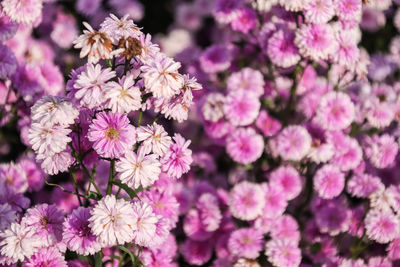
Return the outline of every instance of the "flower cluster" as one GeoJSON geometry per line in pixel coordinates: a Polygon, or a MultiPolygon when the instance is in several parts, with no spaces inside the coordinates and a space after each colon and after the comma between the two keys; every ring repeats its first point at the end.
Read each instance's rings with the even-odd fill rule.
{"type": "MultiPolygon", "coordinates": [[[[162,53],[157,45],[151,42],[151,35],[145,34],[127,15],[120,19],[112,14],[100,24],[100,30],[95,30],[87,23],[83,23],[87,29],[73,42],[76,48],[81,48],[80,57],[88,57],[88,63],[71,72],[65,95],[46,95],[37,100],[31,108],[30,124],[27,136],[28,142],[35,154],[36,164],[32,155],[22,158],[16,163],[6,164],[0,168],[1,195],[0,204],[1,227],[0,232],[0,264],[14,264],[22,261],[31,267],[50,263],[54,266],[68,266],[64,255],[69,251],[88,257],[88,263],[98,266],[109,256],[119,254],[119,264],[140,263],[139,254],[145,248],[148,256],[166,253],[165,248],[174,246],[175,239],[170,233],[178,221],[179,205],[171,190],[177,180],[189,171],[192,160],[192,151],[188,148],[191,142],[177,133],[171,137],[158,120],[174,120],[181,122],[187,119],[189,109],[193,102],[193,90],[199,90],[203,87],[193,78],[179,73],[180,63],[162,53]],[[44,183],[56,186],[63,192],[72,195],[74,201],[63,196],[50,205],[40,204],[30,206],[29,201],[23,194],[30,188],[40,190],[44,183]],[[50,183],[44,175],[58,175],[68,171],[72,182],[64,185],[50,183]]],[[[175,252],[170,250],[164,257],[165,262],[173,264],[175,252]]]]}
{"type": "MultiPolygon", "coordinates": [[[[201,98],[196,104],[198,113],[192,123],[204,128],[204,134],[199,138],[193,133],[195,168],[186,175],[175,192],[179,201],[182,218],[182,242],[179,246],[184,260],[191,265],[238,266],[273,266],[395,266],[400,256],[397,249],[400,236],[398,160],[399,136],[398,126],[399,88],[398,80],[399,60],[398,37],[387,40],[389,54],[374,53],[374,48],[364,46],[374,33],[379,36],[379,30],[393,14],[398,14],[397,1],[325,0],[290,1],[269,1],[214,0],[212,4],[197,0],[176,9],[175,29],[162,39],[161,46],[181,61],[185,70],[196,76],[204,87],[201,98]],[[189,41],[177,51],[174,43],[185,35],[189,41]]],[[[394,15],[395,26],[399,16],[394,15]]],[[[388,37],[393,37],[396,33],[392,31],[388,37]]]]}

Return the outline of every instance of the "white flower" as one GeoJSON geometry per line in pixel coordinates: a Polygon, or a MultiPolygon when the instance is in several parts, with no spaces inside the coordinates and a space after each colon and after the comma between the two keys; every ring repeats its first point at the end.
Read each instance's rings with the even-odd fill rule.
{"type": "Polygon", "coordinates": [[[171,138],[161,125],[155,123],[152,125],[143,126],[137,129],[137,141],[143,141],[142,145],[143,153],[148,155],[151,151],[159,156],[163,156],[168,149],[171,143],[171,138]]]}
{"type": "Polygon", "coordinates": [[[133,209],[131,203],[122,199],[116,199],[114,195],[108,195],[100,200],[96,205],[91,212],[91,216],[89,219],[89,225],[93,233],[97,236],[98,242],[104,246],[114,246],[118,244],[122,245],[126,242],[132,241],[133,237],[133,228],[132,228],[136,221],[133,217],[133,209]]]}
{"type": "Polygon", "coordinates": [[[141,186],[145,188],[153,184],[158,178],[161,171],[160,167],[161,165],[157,158],[156,154],[145,155],[144,151],[140,147],[137,154],[131,151],[127,151],[123,157],[116,164],[116,170],[119,174],[119,177],[122,182],[127,184],[130,187],[137,188],[141,186]]]}
{"type": "Polygon", "coordinates": [[[153,209],[149,204],[142,202],[137,202],[133,204],[134,215],[136,222],[133,226],[134,239],[135,243],[141,246],[148,246],[151,242],[153,238],[156,234],[156,224],[158,220],[157,216],[153,213],[153,209]]]}
{"type": "Polygon", "coordinates": [[[44,96],[32,106],[31,111],[32,114],[31,117],[33,121],[41,123],[42,125],[46,125],[51,126],[57,124],[64,125],[71,125],[78,116],[79,112],[73,104],[63,97],[51,96],[44,96]]]}
{"type": "Polygon", "coordinates": [[[122,38],[134,37],[136,38],[143,34],[142,33],[135,23],[130,18],[128,20],[129,14],[125,15],[124,17],[120,19],[116,16],[114,14],[110,14],[110,17],[107,17],[100,25],[100,32],[104,32],[110,37],[114,44],[118,44],[119,40],[122,38]]]}
{"type": "Polygon", "coordinates": [[[117,82],[113,81],[108,82],[105,86],[105,92],[106,104],[105,102],[106,107],[111,109],[113,112],[124,113],[124,112],[128,113],[131,111],[139,110],[141,107],[141,95],[140,88],[135,86],[134,75],[129,74],[125,76],[117,82]]]}
{"type": "Polygon", "coordinates": [[[23,261],[26,256],[28,258],[33,255],[35,251],[41,244],[40,240],[36,237],[34,231],[23,224],[12,223],[10,228],[0,233],[0,253],[5,256],[8,257],[15,263],[18,261],[23,261]]]}

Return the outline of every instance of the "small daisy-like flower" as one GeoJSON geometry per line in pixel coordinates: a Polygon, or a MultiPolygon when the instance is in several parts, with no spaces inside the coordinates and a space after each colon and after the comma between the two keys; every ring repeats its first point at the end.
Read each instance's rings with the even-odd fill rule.
{"type": "Polygon", "coordinates": [[[95,31],[88,23],[84,22],[83,21],[83,25],[88,29],[83,31],[83,34],[78,37],[73,43],[75,48],[81,48],[80,57],[81,58],[88,56],[88,62],[93,64],[97,63],[101,59],[111,59],[116,53],[121,51],[112,51],[113,47],[112,40],[108,37],[106,33],[102,32],[95,31]]]}
{"type": "Polygon", "coordinates": [[[27,177],[20,165],[21,164],[14,164],[13,162],[6,164],[0,164],[0,182],[1,186],[14,193],[23,193],[27,190],[29,185],[28,182],[27,177]]]}
{"type": "Polygon", "coordinates": [[[142,34],[139,39],[141,44],[142,52],[138,57],[143,63],[147,63],[146,62],[153,59],[160,51],[158,44],[155,44],[151,42],[151,38],[152,38],[150,34],[142,34]]]}
{"type": "Polygon", "coordinates": [[[37,20],[41,14],[42,6],[42,0],[3,0],[1,3],[4,12],[14,21],[18,23],[31,24],[37,20]]]}
{"type": "Polygon", "coordinates": [[[32,106],[31,111],[31,118],[33,121],[41,123],[43,125],[47,125],[51,126],[57,124],[64,126],[73,124],[79,113],[75,106],[64,97],[50,96],[44,96],[32,106]]]}
{"type": "Polygon", "coordinates": [[[265,205],[265,196],[263,191],[261,187],[257,184],[244,181],[234,186],[229,195],[229,208],[233,216],[242,220],[251,220],[255,219],[262,214],[263,209],[265,205]]]}
{"type": "Polygon", "coordinates": [[[162,165],[162,170],[168,174],[168,176],[175,178],[180,178],[183,174],[188,172],[190,168],[190,164],[193,162],[192,155],[192,151],[188,147],[191,141],[190,140],[186,140],[179,134],[175,134],[173,138],[175,143],[172,143],[166,152],[163,156],[160,161],[162,165]]]}
{"type": "Polygon", "coordinates": [[[228,240],[228,244],[227,245],[229,250],[234,256],[246,258],[251,259],[256,259],[259,255],[260,251],[262,250],[263,236],[260,232],[253,228],[242,228],[232,232],[228,240]]]}
{"type": "Polygon", "coordinates": [[[295,35],[294,31],[283,28],[278,30],[274,33],[272,35],[269,39],[266,53],[271,60],[273,64],[274,64],[280,67],[287,68],[295,65],[301,58],[297,47],[294,43],[295,35]]]}
{"type": "Polygon", "coordinates": [[[100,106],[104,101],[104,90],[107,81],[115,77],[116,73],[109,68],[103,69],[100,64],[94,65],[90,63],[86,65],[86,69],[81,73],[77,76],[77,79],[73,86],[74,90],[73,94],[75,99],[79,101],[80,105],[91,109],[100,106]]]}
{"type": "Polygon", "coordinates": [[[193,265],[197,265],[200,266],[204,264],[209,261],[212,255],[213,251],[213,246],[210,246],[208,240],[202,242],[189,239],[185,239],[187,240],[181,245],[180,250],[180,251],[182,255],[186,261],[187,262],[193,265]]]}
{"type": "Polygon", "coordinates": [[[366,235],[373,240],[379,243],[383,244],[388,243],[398,237],[400,226],[399,219],[390,211],[384,211],[370,210],[366,216],[365,221],[366,235]]]}
{"type": "Polygon", "coordinates": [[[217,197],[210,193],[203,193],[199,198],[196,204],[200,214],[201,223],[203,227],[206,231],[211,232],[216,231],[219,227],[221,222],[222,216],[221,212],[219,208],[219,202],[217,198],[217,197]]]}
{"type": "Polygon", "coordinates": [[[158,123],[153,123],[153,125],[142,126],[137,129],[137,141],[142,142],[141,147],[145,154],[149,154],[151,152],[159,156],[163,156],[166,152],[172,143],[171,138],[161,125],[157,124],[158,123]]]}
{"type": "Polygon", "coordinates": [[[335,5],[336,13],[338,17],[344,20],[355,19],[358,21],[361,20],[362,8],[362,2],[358,0],[335,0],[335,5]]]}
{"type": "Polygon", "coordinates": [[[47,247],[49,248],[41,248],[30,257],[23,265],[25,267],[50,266],[55,267],[66,267],[68,266],[66,261],[65,261],[64,257],[57,248],[51,247],[47,247]]]}
{"type": "Polygon", "coordinates": [[[134,126],[130,125],[129,119],[127,118],[126,114],[112,113],[101,112],[97,114],[91,125],[89,126],[88,135],[87,134],[88,139],[94,143],[93,146],[94,150],[101,156],[105,157],[114,158],[118,157],[122,155],[131,148],[136,141],[136,135],[134,126]]]}
{"type": "Polygon", "coordinates": [[[245,126],[250,124],[257,118],[261,104],[259,100],[255,95],[249,94],[245,91],[239,91],[237,92],[232,92],[228,94],[225,101],[223,109],[225,115],[230,122],[234,125],[241,126],[245,126]]]}
{"type": "Polygon", "coordinates": [[[368,174],[360,174],[354,176],[348,181],[347,186],[347,191],[353,196],[361,198],[367,198],[373,193],[377,191],[383,191],[384,189],[384,185],[379,177],[368,174]]]}
{"type": "Polygon", "coordinates": [[[190,209],[186,214],[183,223],[183,229],[186,235],[191,239],[199,241],[203,241],[209,239],[212,235],[215,232],[211,231],[207,231],[204,229],[200,215],[200,212],[196,209],[190,209]]]}
{"type": "Polygon", "coordinates": [[[2,44],[0,44],[0,79],[4,79],[11,78],[12,75],[16,72],[17,68],[17,60],[14,55],[12,51],[6,46],[2,44]]]}
{"type": "Polygon", "coordinates": [[[242,8],[238,10],[237,14],[233,20],[231,22],[231,26],[233,30],[243,32],[241,33],[247,34],[250,30],[254,29],[257,24],[257,13],[253,10],[255,9],[247,8],[242,8]]]}
{"type": "Polygon", "coordinates": [[[278,134],[273,143],[274,143],[273,147],[277,154],[281,156],[284,160],[288,160],[299,161],[306,156],[311,148],[312,139],[309,133],[303,126],[292,125],[285,128],[278,134]]]}
{"type": "Polygon", "coordinates": [[[351,211],[346,208],[343,203],[333,202],[335,201],[329,202],[323,202],[323,206],[319,208],[315,215],[315,220],[319,230],[322,233],[329,233],[329,235],[333,236],[337,235],[342,232],[345,232],[349,230],[349,226],[351,222],[351,211]]]}
{"type": "Polygon", "coordinates": [[[279,0],[279,4],[283,6],[287,11],[294,11],[292,12],[300,11],[305,8],[310,0],[305,0],[301,1],[295,0],[279,0]]]}
{"type": "Polygon", "coordinates": [[[341,30],[336,35],[337,47],[336,45],[335,51],[332,55],[332,59],[337,63],[342,66],[346,67],[350,69],[355,66],[360,57],[360,51],[357,45],[357,40],[354,35],[351,31],[347,31],[341,30]]]}
{"type": "Polygon", "coordinates": [[[232,56],[230,50],[224,46],[220,45],[213,45],[206,49],[200,57],[199,59],[202,70],[207,73],[217,73],[225,70],[229,68],[231,64],[231,62],[232,56]]]}
{"type": "Polygon", "coordinates": [[[248,164],[253,162],[260,158],[263,152],[264,148],[264,141],[261,135],[257,134],[253,128],[238,128],[227,138],[226,143],[227,141],[226,148],[227,152],[232,159],[239,163],[244,164],[248,164]]]}
{"type": "Polygon", "coordinates": [[[105,103],[105,107],[110,108],[113,112],[126,113],[140,109],[142,105],[141,100],[141,95],[140,88],[136,87],[134,77],[131,73],[122,78],[119,78],[118,82],[112,81],[108,82],[104,87],[104,95],[106,100],[105,103]]]}
{"type": "Polygon", "coordinates": [[[272,185],[265,183],[262,186],[264,193],[265,202],[265,206],[263,210],[262,214],[271,218],[273,217],[275,218],[278,216],[283,214],[288,204],[286,196],[283,193],[280,188],[273,187],[272,185]]]}
{"type": "Polygon", "coordinates": [[[124,155],[116,164],[116,170],[119,174],[119,177],[122,182],[135,189],[141,186],[145,188],[153,184],[158,178],[161,171],[160,167],[161,163],[157,159],[157,155],[154,154],[146,155],[143,149],[139,148],[137,154],[129,149],[124,155]]]}
{"type": "Polygon", "coordinates": [[[390,103],[385,102],[381,102],[375,99],[373,99],[365,109],[365,114],[368,121],[372,126],[376,128],[381,129],[388,127],[394,119],[395,114],[394,113],[394,109],[392,108],[387,108],[391,106],[390,103]]]}
{"type": "Polygon", "coordinates": [[[398,146],[393,136],[388,134],[384,134],[381,136],[375,135],[371,137],[366,138],[366,145],[364,149],[366,157],[368,158],[374,167],[381,169],[386,168],[392,166],[398,153],[398,146]]]}
{"type": "Polygon", "coordinates": [[[281,267],[290,266],[297,267],[300,265],[302,256],[301,255],[301,251],[295,243],[286,240],[276,239],[272,239],[266,243],[265,253],[268,258],[268,260],[273,266],[277,267],[281,267]]]}
{"type": "Polygon", "coordinates": [[[300,193],[302,189],[302,180],[299,174],[296,169],[291,166],[282,166],[272,172],[269,176],[269,180],[272,187],[277,187],[281,189],[283,194],[286,196],[287,200],[295,199],[300,193]]]}
{"type": "Polygon", "coordinates": [[[51,156],[62,151],[66,149],[68,143],[73,140],[67,135],[71,132],[71,129],[66,128],[63,126],[57,125],[49,126],[45,126],[39,123],[32,123],[28,135],[29,141],[36,153],[45,155],[46,156],[51,156]]]}
{"type": "Polygon", "coordinates": [[[334,6],[332,0],[310,0],[306,6],[304,12],[305,17],[308,22],[313,23],[325,23],[332,19],[335,14],[334,6]]]}
{"type": "Polygon", "coordinates": [[[261,72],[257,70],[250,68],[246,67],[241,70],[230,75],[227,81],[227,91],[244,91],[247,93],[252,93],[257,97],[261,96],[264,92],[264,84],[265,84],[263,76],[261,72]]]}
{"type": "Polygon", "coordinates": [[[146,89],[153,94],[154,97],[158,98],[162,97],[168,99],[177,94],[178,94],[184,83],[183,75],[179,74],[178,70],[181,66],[181,64],[172,60],[172,59],[160,53],[159,52],[154,59],[148,62],[143,66],[141,67],[142,75],[146,89]]]}
{"type": "Polygon", "coordinates": [[[140,246],[148,246],[151,244],[153,236],[156,234],[156,231],[158,219],[156,215],[154,214],[153,210],[149,204],[142,202],[134,202],[133,205],[133,218],[134,222],[132,226],[133,234],[133,241],[140,246]]]}
{"type": "Polygon", "coordinates": [[[131,203],[122,199],[116,199],[114,195],[107,195],[97,203],[91,211],[91,216],[89,219],[89,225],[93,234],[97,235],[97,241],[103,246],[107,246],[122,245],[126,242],[132,242],[134,235],[133,230],[134,226],[137,222],[134,216],[135,213],[131,203]]]}
{"type": "Polygon", "coordinates": [[[119,40],[123,38],[133,37],[137,38],[142,34],[140,30],[137,26],[133,21],[134,20],[129,19],[129,14],[125,15],[124,17],[120,19],[113,14],[109,14],[111,15],[105,19],[100,25],[100,32],[103,32],[107,34],[113,42],[114,44],[118,44],[119,40]]]}
{"type": "Polygon", "coordinates": [[[321,168],[317,171],[314,177],[314,188],[318,193],[320,197],[325,199],[329,199],[333,198],[337,196],[343,191],[345,180],[345,176],[336,166],[327,164],[321,168]]]}
{"type": "Polygon", "coordinates": [[[256,123],[257,128],[262,132],[265,137],[270,137],[275,135],[280,130],[282,126],[279,120],[272,118],[265,110],[261,110],[263,111],[260,111],[257,119],[255,125],[256,123]]]}
{"type": "Polygon", "coordinates": [[[97,242],[97,238],[92,232],[89,226],[89,221],[91,208],[78,207],[77,209],[73,210],[71,214],[68,216],[63,224],[63,241],[66,245],[68,249],[82,255],[92,255],[99,251],[101,248],[100,244],[97,242]]]}
{"type": "Polygon", "coordinates": [[[326,24],[303,24],[297,31],[296,35],[295,42],[298,47],[301,54],[306,57],[310,57],[312,59],[317,61],[327,59],[329,55],[331,55],[336,45],[336,41],[334,37],[334,33],[330,25],[326,24]]]}
{"type": "Polygon", "coordinates": [[[288,215],[283,215],[279,217],[275,220],[275,221],[271,227],[271,231],[270,234],[272,239],[278,239],[291,241],[298,244],[301,238],[299,230],[299,226],[296,220],[292,216],[288,215]]]}
{"type": "Polygon", "coordinates": [[[333,135],[330,139],[330,142],[334,144],[335,153],[333,157],[330,162],[336,166],[343,171],[348,171],[357,168],[361,162],[363,154],[360,146],[357,140],[348,136],[344,136],[342,137],[333,135]],[[333,138],[337,138],[337,140],[332,140],[333,138]]]}
{"type": "Polygon", "coordinates": [[[393,194],[394,194],[398,193],[391,190],[387,190],[386,191],[384,187],[382,187],[372,193],[368,196],[370,201],[370,207],[375,210],[388,212],[391,211],[391,205],[393,202],[394,198],[393,194]]]}
{"type": "Polygon", "coordinates": [[[25,226],[34,230],[36,236],[38,236],[44,246],[52,246],[56,244],[62,240],[62,224],[64,220],[64,215],[62,211],[58,210],[55,205],[41,204],[29,209],[28,209],[25,215],[22,220],[25,226]]]}
{"type": "Polygon", "coordinates": [[[41,240],[39,240],[32,229],[25,226],[24,224],[12,223],[10,227],[3,232],[0,232],[0,253],[4,256],[10,258],[13,264],[19,261],[23,261],[27,256],[27,258],[31,257],[39,246],[41,246],[41,240]]]}
{"type": "Polygon", "coordinates": [[[71,150],[67,148],[66,150],[59,152],[56,153],[49,156],[42,154],[38,154],[36,158],[37,162],[41,164],[41,168],[42,168],[44,172],[50,175],[55,175],[59,173],[60,172],[64,172],[68,170],[70,166],[74,163],[75,159],[73,158],[71,154],[71,150]]]}
{"type": "Polygon", "coordinates": [[[316,114],[316,119],[321,126],[322,127],[327,130],[339,130],[347,128],[351,124],[355,117],[355,108],[353,103],[348,95],[341,92],[330,92],[323,96],[318,107],[316,114]]]}

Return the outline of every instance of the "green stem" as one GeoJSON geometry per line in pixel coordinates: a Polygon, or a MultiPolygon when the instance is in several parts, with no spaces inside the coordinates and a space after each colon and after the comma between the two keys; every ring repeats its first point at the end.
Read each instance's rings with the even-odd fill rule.
{"type": "Polygon", "coordinates": [[[143,115],[143,112],[141,108],[140,110],[138,120],[138,127],[140,127],[143,115]]]}
{"type": "Polygon", "coordinates": [[[110,195],[112,191],[112,187],[114,179],[114,171],[115,163],[115,159],[112,159],[110,163],[110,169],[108,182],[106,194],[109,195],[110,195]]]}
{"type": "Polygon", "coordinates": [[[95,256],[95,267],[102,267],[102,262],[103,254],[101,250],[100,252],[96,253],[95,256]]]}
{"type": "Polygon", "coordinates": [[[72,177],[73,181],[73,183],[76,194],[77,197],[80,205],[81,206],[83,205],[80,197],[78,188],[77,181],[75,173],[71,170],[70,169],[70,173],[72,177]]]}

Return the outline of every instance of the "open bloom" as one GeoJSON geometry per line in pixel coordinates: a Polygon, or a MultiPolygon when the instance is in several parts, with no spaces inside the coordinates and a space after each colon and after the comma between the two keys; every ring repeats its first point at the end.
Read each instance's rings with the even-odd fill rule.
{"type": "Polygon", "coordinates": [[[229,195],[229,208],[233,216],[242,220],[252,220],[256,218],[261,215],[265,204],[265,195],[260,185],[244,181],[234,186],[229,195]]]}
{"type": "Polygon", "coordinates": [[[248,164],[253,162],[260,158],[263,152],[264,146],[264,141],[261,135],[257,134],[253,128],[237,128],[227,139],[227,143],[226,148],[227,152],[230,156],[234,160],[239,163],[244,164],[248,164]]]}
{"type": "Polygon", "coordinates": [[[113,14],[109,14],[111,15],[105,19],[100,26],[100,32],[103,32],[107,34],[113,42],[114,44],[118,44],[119,40],[123,38],[133,37],[137,38],[142,34],[140,30],[137,26],[133,21],[134,20],[129,19],[129,13],[120,19],[113,14]]]}
{"type": "Polygon", "coordinates": [[[149,204],[142,202],[134,202],[133,205],[133,218],[134,222],[132,226],[133,234],[133,238],[134,242],[141,246],[148,246],[151,244],[153,236],[156,234],[157,224],[158,220],[157,216],[153,213],[153,209],[149,204]]]}
{"type": "Polygon", "coordinates": [[[141,146],[145,154],[152,152],[159,156],[163,156],[168,149],[171,143],[172,143],[171,138],[161,125],[157,124],[158,123],[153,123],[153,125],[142,126],[137,129],[137,138],[138,142],[143,141],[141,146]]]}
{"type": "Polygon", "coordinates": [[[259,254],[262,249],[263,237],[262,233],[257,230],[253,228],[242,228],[232,232],[229,238],[228,243],[228,248],[231,253],[236,256],[251,259],[256,259],[259,255],[259,254]]]}
{"type": "Polygon", "coordinates": [[[160,52],[154,59],[148,62],[143,66],[141,67],[142,75],[147,90],[152,93],[154,97],[158,98],[162,97],[167,99],[179,93],[179,90],[183,87],[184,81],[183,76],[179,74],[178,70],[181,66],[180,62],[175,62],[170,58],[163,55],[160,52]]]}
{"type": "Polygon", "coordinates": [[[304,127],[295,125],[291,125],[283,129],[277,136],[275,140],[273,140],[271,148],[279,155],[285,160],[299,161],[308,154],[311,148],[312,139],[309,133],[304,127]]]}
{"type": "Polygon", "coordinates": [[[298,245],[288,240],[276,239],[272,239],[266,243],[265,253],[268,257],[268,261],[272,263],[274,266],[278,267],[291,266],[295,267],[300,265],[301,260],[302,256],[301,255],[301,250],[296,246],[298,245]]]}
{"type": "Polygon", "coordinates": [[[88,139],[94,143],[93,146],[94,150],[101,156],[105,157],[114,158],[121,156],[132,147],[136,140],[134,126],[130,125],[129,120],[125,114],[101,112],[97,114],[89,128],[88,135],[87,134],[88,139]]]}
{"type": "Polygon", "coordinates": [[[109,38],[106,33],[102,32],[95,31],[87,22],[83,22],[84,26],[88,29],[83,31],[83,34],[78,37],[74,42],[74,48],[81,48],[80,57],[82,58],[88,55],[88,63],[97,63],[101,59],[111,59],[115,53],[112,51],[113,47],[112,41],[109,38]]]}
{"type": "Polygon", "coordinates": [[[126,242],[131,242],[134,236],[133,231],[133,227],[136,222],[135,218],[133,217],[134,211],[131,203],[121,199],[116,199],[114,195],[108,195],[97,203],[91,211],[91,216],[89,219],[89,225],[92,231],[97,237],[98,242],[103,246],[113,246],[118,244],[122,245],[126,242]]]}
{"type": "Polygon", "coordinates": [[[50,266],[57,267],[66,267],[68,266],[66,260],[65,262],[64,256],[57,248],[53,247],[50,247],[46,248],[41,248],[26,261],[23,265],[25,267],[50,266]]]}
{"type": "Polygon", "coordinates": [[[145,155],[144,150],[139,147],[137,154],[129,149],[124,155],[116,164],[116,170],[119,174],[119,177],[122,182],[135,189],[141,186],[145,188],[153,184],[158,178],[161,171],[160,167],[161,163],[157,160],[157,156],[155,154],[145,155]]]}
{"type": "Polygon", "coordinates": [[[376,242],[384,244],[389,242],[398,237],[400,226],[399,218],[394,215],[391,211],[382,211],[372,210],[368,212],[368,213],[365,219],[365,223],[366,231],[367,236],[376,242]]]}
{"type": "Polygon", "coordinates": [[[42,8],[42,4],[43,4],[41,0],[5,0],[1,2],[3,11],[14,21],[18,23],[31,24],[37,20],[41,14],[42,8]]]}
{"type": "Polygon", "coordinates": [[[314,178],[314,189],[318,192],[319,196],[326,199],[330,199],[335,197],[339,195],[343,190],[345,182],[345,178],[344,175],[336,166],[327,164],[320,169],[316,172],[314,178]]]}
{"type": "Polygon", "coordinates": [[[225,115],[230,122],[234,125],[245,126],[250,124],[257,118],[261,104],[258,97],[243,90],[244,91],[234,91],[228,94],[225,101],[223,109],[225,115]]]}
{"type": "Polygon", "coordinates": [[[190,168],[190,164],[193,162],[192,155],[192,151],[188,147],[191,141],[190,140],[186,140],[179,134],[175,134],[173,138],[176,143],[172,143],[167,151],[161,159],[162,169],[165,172],[171,177],[180,178],[183,174],[188,172],[190,168]]]}

